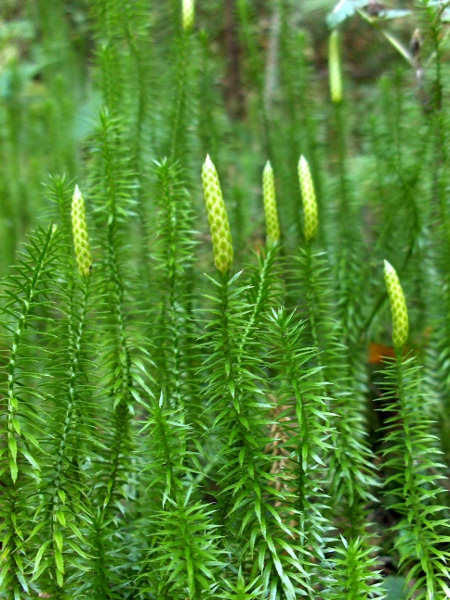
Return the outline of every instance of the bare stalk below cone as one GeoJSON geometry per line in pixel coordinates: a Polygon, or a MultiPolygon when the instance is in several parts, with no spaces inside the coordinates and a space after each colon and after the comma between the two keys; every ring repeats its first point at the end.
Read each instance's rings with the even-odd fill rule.
{"type": "Polygon", "coordinates": [[[298,167],[299,180],[301,189],[304,214],[304,230],[305,240],[308,242],[316,236],[318,231],[318,209],[314,186],[308,163],[305,158],[301,156],[298,167]]]}
{"type": "Polygon", "coordinates": [[[86,277],[90,275],[92,264],[92,258],[87,227],[85,205],[82,195],[76,184],[72,202],[72,225],[75,253],[79,271],[82,276],[86,277]]]}
{"type": "Polygon", "coordinates": [[[273,170],[269,161],[267,161],[263,174],[263,199],[265,215],[267,236],[267,241],[270,243],[275,243],[279,241],[280,233],[276,199],[274,175],[273,170]]]}
{"type": "Polygon", "coordinates": [[[336,104],[341,103],[343,96],[343,92],[342,75],[340,53],[340,37],[338,31],[334,30],[331,34],[329,40],[329,55],[328,59],[329,65],[329,77],[330,91],[332,102],[336,104]]]}
{"type": "Polygon", "coordinates": [[[390,302],[391,309],[393,330],[392,334],[393,344],[395,348],[403,348],[408,338],[409,328],[409,324],[408,313],[404,294],[397,274],[394,268],[385,259],[384,264],[384,276],[390,302]]]}
{"type": "Polygon", "coordinates": [[[209,223],[212,239],[215,264],[219,271],[223,274],[231,268],[233,260],[233,248],[230,228],[217,171],[208,154],[202,169],[202,182],[209,223]]]}

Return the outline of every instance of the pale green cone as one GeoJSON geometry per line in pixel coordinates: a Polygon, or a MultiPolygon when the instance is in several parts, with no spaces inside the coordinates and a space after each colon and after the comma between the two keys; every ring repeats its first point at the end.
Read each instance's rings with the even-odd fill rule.
{"type": "Polygon", "coordinates": [[[202,169],[202,182],[209,224],[211,232],[215,262],[216,267],[223,274],[231,268],[233,260],[233,248],[230,228],[218,176],[216,169],[208,154],[202,169]]]}
{"type": "Polygon", "coordinates": [[[90,275],[92,266],[92,258],[87,227],[85,206],[83,197],[77,185],[76,184],[72,202],[72,225],[75,253],[79,271],[82,276],[86,277],[90,275]]]}
{"type": "Polygon", "coordinates": [[[403,348],[408,338],[409,326],[408,313],[404,294],[397,274],[394,268],[385,260],[384,263],[384,276],[390,302],[393,328],[392,336],[394,348],[403,348]]]}
{"type": "Polygon", "coordinates": [[[275,183],[273,170],[269,161],[268,160],[263,172],[263,199],[266,224],[267,240],[271,243],[275,243],[279,241],[280,236],[280,232],[276,200],[275,183]]]}
{"type": "Polygon", "coordinates": [[[195,7],[195,0],[182,0],[182,19],[183,27],[184,31],[189,32],[193,29],[194,25],[195,7]]]}
{"type": "Polygon", "coordinates": [[[304,230],[305,240],[308,242],[316,236],[318,231],[318,209],[313,182],[308,163],[302,155],[298,165],[298,171],[303,203],[304,215],[304,230]]]}
{"type": "Polygon", "coordinates": [[[343,90],[342,77],[340,53],[340,37],[338,31],[334,30],[331,34],[329,40],[329,54],[328,58],[329,66],[329,81],[331,98],[333,103],[337,104],[341,102],[343,97],[343,90]]]}

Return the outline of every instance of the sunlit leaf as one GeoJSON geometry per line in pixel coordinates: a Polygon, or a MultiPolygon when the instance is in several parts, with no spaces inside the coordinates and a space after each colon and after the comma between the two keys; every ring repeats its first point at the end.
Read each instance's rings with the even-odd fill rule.
{"type": "Polygon", "coordinates": [[[330,28],[334,28],[347,19],[355,14],[358,9],[362,8],[368,4],[367,0],[341,0],[335,7],[331,13],[326,17],[326,22],[330,28]]]}
{"type": "Polygon", "coordinates": [[[385,20],[400,18],[408,16],[413,13],[412,12],[412,11],[405,9],[392,9],[388,10],[379,11],[378,18],[385,20]]]}

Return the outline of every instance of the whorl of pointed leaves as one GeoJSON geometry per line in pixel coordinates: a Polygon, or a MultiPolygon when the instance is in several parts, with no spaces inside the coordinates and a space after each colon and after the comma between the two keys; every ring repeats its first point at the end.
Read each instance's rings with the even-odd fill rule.
{"type": "Polygon", "coordinates": [[[73,196],[71,217],[72,215],[72,224],[74,244],[75,253],[79,271],[84,278],[90,276],[92,265],[92,258],[87,227],[85,205],[82,195],[76,184],[73,196]]]}
{"type": "Polygon", "coordinates": [[[331,98],[333,103],[337,104],[342,101],[343,93],[342,75],[340,53],[340,37],[338,31],[334,30],[331,34],[329,40],[329,54],[328,58],[329,68],[329,81],[331,98]]]}
{"type": "Polygon", "coordinates": [[[202,169],[202,178],[203,188],[209,223],[212,239],[215,264],[220,272],[224,273],[231,268],[233,260],[233,248],[230,228],[217,171],[208,154],[202,169]]]}
{"type": "Polygon", "coordinates": [[[304,215],[304,230],[305,240],[308,242],[316,236],[318,231],[318,209],[314,186],[308,163],[302,155],[298,165],[298,171],[303,203],[304,215]]]}
{"type": "Polygon", "coordinates": [[[195,6],[195,0],[182,0],[182,18],[183,28],[185,32],[190,32],[193,28],[194,24],[195,6]]]}
{"type": "Polygon", "coordinates": [[[272,167],[268,160],[263,172],[263,199],[265,215],[267,236],[267,241],[271,243],[275,243],[279,241],[280,233],[276,199],[274,175],[272,167]]]}
{"type": "Polygon", "coordinates": [[[402,348],[407,341],[409,328],[408,313],[405,298],[398,276],[394,268],[385,259],[384,264],[384,276],[390,302],[392,318],[392,337],[394,347],[402,348]]]}

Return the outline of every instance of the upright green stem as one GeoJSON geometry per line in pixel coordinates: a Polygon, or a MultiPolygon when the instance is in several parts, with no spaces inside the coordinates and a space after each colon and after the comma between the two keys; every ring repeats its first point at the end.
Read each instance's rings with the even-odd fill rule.
{"type": "Polygon", "coordinates": [[[408,400],[408,392],[405,386],[403,371],[403,348],[395,348],[396,371],[397,381],[397,392],[399,407],[399,420],[402,425],[404,440],[404,470],[405,484],[403,490],[404,495],[403,501],[408,508],[408,521],[411,531],[414,536],[417,557],[424,566],[426,576],[427,600],[433,600],[437,591],[435,570],[432,557],[428,550],[429,542],[425,533],[424,517],[421,506],[421,484],[416,475],[416,470],[420,462],[420,449],[414,436],[415,418],[411,404],[408,400]]]}
{"type": "Polygon", "coordinates": [[[178,159],[185,165],[185,155],[186,149],[185,147],[187,123],[186,118],[186,103],[189,61],[189,54],[191,50],[191,33],[181,30],[179,36],[178,45],[179,43],[179,52],[177,52],[177,67],[176,71],[177,77],[177,83],[176,94],[171,121],[172,133],[170,151],[170,157],[174,159],[178,159]]]}
{"type": "Polygon", "coordinates": [[[255,301],[247,324],[244,331],[239,347],[239,353],[242,357],[242,353],[245,349],[248,342],[255,330],[260,319],[266,303],[270,276],[278,253],[279,248],[278,244],[270,244],[267,249],[266,253],[263,257],[261,263],[261,267],[258,273],[258,280],[256,285],[257,293],[255,301]]]}
{"type": "Polygon", "coordinates": [[[221,273],[221,328],[222,340],[225,363],[225,370],[228,388],[231,396],[234,409],[239,415],[240,409],[236,394],[236,378],[234,372],[234,361],[231,352],[231,342],[229,334],[229,271],[221,273]]]}
{"type": "Polygon", "coordinates": [[[337,140],[337,152],[339,179],[339,196],[340,200],[339,211],[339,222],[344,226],[346,225],[349,215],[348,197],[347,188],[346,169],[345,165],[346,155],[345,125],[344,118],[344,112],[345,108],[342,102],[334,104],[334,112],[337,140]]]}
{"type": "Polygon", "coordinates": [[[126,335],[123,308],[123,299],[124,293],[123,286],[118,269],[114,239],[114,228],[112,224],[109,228],[110,247],[110,264],[113,281],[113,293],[115,312],[117,343],[114,370],[114,381],[111,388],[111,394],[114,404],[116,427],[110,465],[110,473],[107,486],[107,492],[103,502],[101,513],[105,514],[109,506],[114,493],[119,472],[123,446],[128,441],[130,421],[130,407],[131,395],[130,390],[133,386],[131,371],[131,358],[126,335]]]}
{"type": "Polygon", "coordinates": [[[252,33],[251,28],[251,19],[248,0],[235,0],[237,8],[243,39],[248,53],[250,70],[249,83],[255,84],[257,96],[257,104],[261,126],[260,132],[263,145],[266,155],[271,156],[271,123],[266,110],[264,94],[264,89],[262,73],[262,65],[260,61],[261,52],[255,41],[255,37],[252,33]]]}
{"type": "Polygon", "coordinates": [[[70,358],[67,388],[67,402],[55,467],[55,474],[52,484],[51,517],[52,529],[51,536],[54,554],[56,579],[59,587],[63,587],[64,562],[63,558],[61,525],[65,525],[64,507],[66,500],[70,503],[73,498],[66,498],[66,492],[64,488],[64,467],[67,460],[67,446],[68,438],[76,426],[74,414],[77,410],[78,395],[76,389],[78,376],[80,375],[80,362],[82,350],[82,343],[86,324],[88,292],[89,290],[90,276],[83,278],[81,294],[81,304],[78,315],[70,351],[70,358]]]}
{"type": "MultiPolygon", "coordinates": [[[[314,253],[312,248],[313,242],[312,241],[306,243],[304,250],[305,256],[305,264],[306,268],[305,273],[306,277],[306,295],[308,315],[308,319],[314,347],[318,349],[322,349],[322,345],[319,338],[318,325],[318,311],[320,308],[321,299],[317,298],[313,283],[315,278],[314,273],[314,253]]],[[[324,374],[322,361],[319,354],[317,357],[318,364],[320,368],[320,375],[322,382],[325,382],[325,374],[324,374]]]]}

